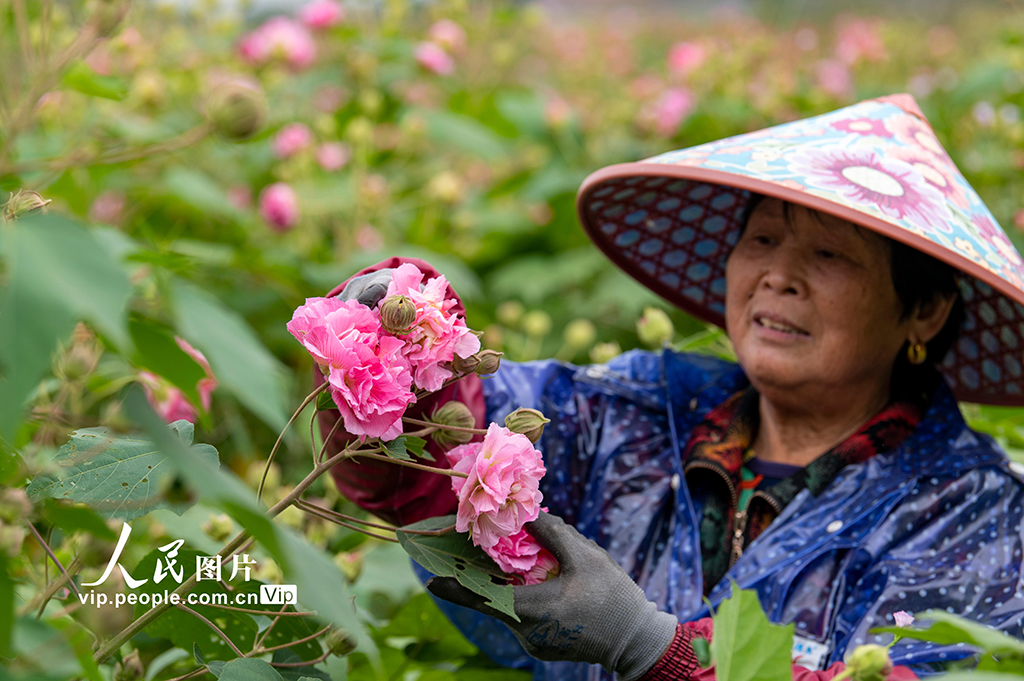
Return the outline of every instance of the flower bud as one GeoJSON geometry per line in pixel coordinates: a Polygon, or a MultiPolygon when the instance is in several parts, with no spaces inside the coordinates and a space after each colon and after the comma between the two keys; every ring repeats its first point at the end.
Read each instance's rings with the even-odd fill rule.
{"type": "Polygon", "coordinates": [[[11,195],[5,205],[4,212],[4,216],[7,221],[13,221],[18,218],[36,211],[45,212],[45,207],[52,201],[44,198],[37,192],[26,190],[18,190],[11,195]]]}
{"type": "Polygon", "coordinates": [[[580,318],[570,321],[565,327],[563,331],[563,337],[566,345],[574,350],[579,350],[590,346],[596,338],[596,330],[593,323],[589,320],[580,318]]]}
{"type": "Polygon", "coordinates": [[[593,346],[590,351],[590,357],[593,362],[601,364],[609,361],[621,353],[621,349],[617,342],[607,342],[599,343],[593,346]]]}
{"type": "Polygon", "coordinates": [[[361,575],[364,562],[362,553],[358,551],[346,552],[342,551],[337,554],[333,561],[348,581],[350,583],[354,583],[361,575]]]}
{"type": "Polygon", "coordinates": [[[417,313],[415,306],[411,300],[401,295],[393,295],[380,302],[380,320],[384,329],[394,335],[401,335],[409,333],[416,321],[417,313]]]}
{"type": "Polygon", "coordinates": [[[252,81],[240,78],[228,78],[214,84],[206,102],[205,111],[206,117],[213,125],[216,132],[224,138],[233,141],[243,140],[253,135],[262,128],[266,117],[266,103],[262,90],[252,81]]]}
{"type": "Polygon", "coordinates": [[[346,630],[342,629],[337,629],[332,627],[325,636],[324,641],[327,648],[333,655],[341,657],[345,656],[355,650],[357,643],[356,638],[346,630]]]}
{"type": "Polygon", "coordinates": [[[543,413],[535,409],[527,408],[518,408],[507,416],[505,420],[505,426],[511,431],[525,435],[534,444],[538,442],[543,433],[544,425],[551,421],[544,417],[543,413]]]}
{"type": "Polygon", "coordinates": [[[851,671],[851,678],[857,681],[884,681],[892,671],[893,664],[889,657],[887,647],[874,644],[868,644],[857,647],[849,656],[846,662],[851,671]]]}
{"type": "Polygon", "coordinates": [[[497,306],[496,311],[496,315],[499,322],[508,327],[515,327],[523,316],[524,312],[522,304],[517,301],[506,301],[497,306]]]}
{"type": "Polygon", "coordinates": [[[894,613],[895,626],[902,628],[907,628],[911,626],[914,621],[914,617],[905,611],[899,611],[894,613]]]}
{"type": "Polygon", "coordinates": [[[468,374],[476,371],[480,363],[480,358],[475,354],[466,357],[454,356],[452,362],[452,369],[458,374],[468,374]]]}
{"type": "Polygon", "coordinates": [[[0,492],[0,521],[4,521],[12,523],[20,519],[28,516],[32,510],[32,505],[28,498],[24,489],[16,488],[9,488],[0,492]]]}
{"type": "MultiPolygon", "coordinates": [[[[443,426],[451,426],[461,428],[473,428],[475,424],[475,419],[467,406],[461,402],[452,400],[434,410],[429,419],[433,423],[443,426]]],[[[473,433],[440,429],[430,435],[439,446],[446,448],[468,443],[473,437],[473,433]]]]}
{"type": "Polygon", "coordinates": [[[541,337],[545,336],[550,332],[552,324],[550,316],[545,312],[541,310],[533,310],[526,313],[522,319],[522,328],[527,335],[533,337],[541,337]]]}
{"type": "Polygon", "coordinates": [[[636,325],[637,334],[642,342],[649,347],[656,348],[671,340],[675,332],[674,327],[669,317],[663,310],[653,307],[647,307],[636,325]]]}
{"type": "Polygon", "coordinates": [[[143,678],[145,671],[138,650],[132,650],[129,654],[124,656],[123,661],[115,664],[113,677],[114,681],[136,681],[143,678]]]}
{"type": "Polygon", "coordinates": [[[478,353],[479,363],[476,369],[476,373],[481,376],[493,374],[498,370],[503,353],[491,350],[485,350],[478,353]]]}
{"type": "Polygon", "coordinates": [[[215,514],[211,513],[206,521],[201,526],[202,531],[208,536],[218,542],[222,542],[231,536],[234,526],[232,519],[227,514],[215,514]]]}
{"type": "Polygon", "coordinates": [[[126,0],[99,0],[95,5],[95,10],[92,17],[92,22],[95,26],[98,37],[108,37],[115,33],[125,18],[130,8],[130,2],[126,0]]]}

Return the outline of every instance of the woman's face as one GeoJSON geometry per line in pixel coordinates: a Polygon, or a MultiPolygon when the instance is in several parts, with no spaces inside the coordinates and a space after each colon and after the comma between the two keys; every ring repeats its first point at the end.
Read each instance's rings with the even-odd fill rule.
{"type": "Polygon", "coordinates": [[[909,321],[900,321],[901,307],[890,276],[890,249],[882,237],[833,216],[822,214],[818,218],[809,209],[793,205],[787,214],[781,200],[766,197],[752,213],[746,229],[727,262],[726,325],[739,361],[755,388],[764,394],[784,395],[786,399],[839,398],[883,390],[887,396],[892,367],[903,343],[908,339],[909,321]]]}

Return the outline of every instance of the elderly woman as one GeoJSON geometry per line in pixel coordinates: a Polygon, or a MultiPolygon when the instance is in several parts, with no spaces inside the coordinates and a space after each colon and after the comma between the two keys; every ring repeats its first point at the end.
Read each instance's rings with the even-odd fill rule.
{"type": "MultiPolygon", "coordinates": [[[[1022,467],[964,424],[956,400],[1023,406],[1024,301],[1022,260],[942,148],[911,97],[900,95],[861,103],[826,115],[599,171],[585,181],[577,201],[582,222],[598,246],[625,272],[684,310],[726,328],[739,364],[672,351],[627,353],[605,365],[578,367],[555,361],[503,364],[493,380],[455,383],[437,398],[465,401],[481,426],[520,406],[538,407],[552,420],[538,444],[549,470],[541,485],[550,513],[527,527],[561,562],[561,575],[540,585],[515,587],[517,622],[494,613],[452,579],[432,579],[427,586],[456,625],[496,662],[533,669],[538,679],[681,679],[714,674],[697,668],[689,639],[714,636],[704,597],[715,607],[737,586],[756,591],[771,621],[795,624],[797,672],[830,678],[847,650],[879,639],[868,630],[893,623],[893,612],[941,608],[1020,636],[1024,617],[1021,569],[1022,467]]],[[[456,500],[441,475],[348,462],[334,471],[339,485],[354,501],[400,524],[453,511],[456,500]]],[[[891,651],[899,675],[911,677],[968,654],[964,648],[904,640],[891,651]]],[[[368,270],[331,294],[375,304],[394,259],[368,270]]]]}

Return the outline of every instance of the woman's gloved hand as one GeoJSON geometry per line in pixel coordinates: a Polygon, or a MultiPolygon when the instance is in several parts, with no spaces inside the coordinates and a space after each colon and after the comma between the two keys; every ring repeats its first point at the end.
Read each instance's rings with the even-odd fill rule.
{"type": "Polygon", "coordinates": [[[542,660],[574,661],[602,665],[606,670],[617,673],[623,681],[634,681],[654,666],[671,643],[676,633],[677,621],[673,615],[659,611],[643,592],[605,551],[557,516],[542,513],[537,520],[527,525],[529,532],[556,557],[561,567],[561,575],[540,584],[514,587],[514,607],[520,623],[484,605],[485,599],[462,586],[454,578],[434,577],[425,586],[435,596],[495,617],[508,625],[530,655],[542,660]]]}
{"type": "Polygon", "coordinates": [[[347,283],[337,297],[342,301],[356,300],[360,303],[374,309],[385,296],[394,270],[390,268],[380,270],[356,277],[347,283]]]}

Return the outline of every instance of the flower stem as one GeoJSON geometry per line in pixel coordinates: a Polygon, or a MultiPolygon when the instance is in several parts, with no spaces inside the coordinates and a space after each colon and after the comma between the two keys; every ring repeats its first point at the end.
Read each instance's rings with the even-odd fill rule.
{"type": "Polygon", "coordinates": [[[482,429],[466,428],[441,424],[403,416],[403,421],[410,424],[457,432],[461,432],[475,434],[487,434],[486,429],[482,429]]]}
{"type": "Polygon", "coordinates": [[[261,648],[252,654],[262,654],[268,652],[272,652],[281,649],[289,647],[312,640],[322,635],[330,629],[331,625],[329,625],[314,633],[304,638],[282,644],[268,648],[261,648]]]}
{"type": "Polygon", "coordinates": [[[282,612],[278,613],[270,611],[219,604],[211,604],[206,606],[221,609],[223,609],[256,615],[267,615],[272,614],[276,616],[312,616],[318,613],[315,611],[308,611],[282,612]]]}
{"type": "Polygon", "coordinates": [[[181,603],[176,603],[176,607],[193,615],[205,623],[217,633],[231,648],[239,657],[245,657],[245,655],[231,640],[224,631],[220,629],[217,625],[196,611],[181,603]]]}
{"type": "Polygon", "coordinates": [[[352,455],[352,458],[363,457],[395,464],[427,472],[439,474],[454,477],[469,478],[468,474],[455,471],[448,469],[444,469],[418,464],[368,452],[357,452],[352,455]]]}
{"type": "Polygon", "coordinates": [[[311,504],[309,505],[298,505],[298,508],[310,514],[343,527],[362,533],[366,535],[380,540],[394,543],[398,543],[397,539],[369,532],[356,525],[332,517],[315,509],[316,507],[311,504]]]}
{"type": "Polygon", "coordinates": [[[415,530],[398,528],[368,521],[340,513],[331,509],[327,509],[307,501],[300,499],[295,502],[297,506],[304,509],[308,507],[342,520],[374,528],[392,532],[400,529],[407,534],[412,534],[428,536],[440,536],[455,531],[455,525],[437,530],[415,530]]]}
{"type": "Polygon", "coordinates": [[[26,519],[26,523],[31,531],[66,579],[71,588],[80,599],[81,597],[80,592],[65,568],[57,558],[47,543],[42,537],[32,523],[26,519]]]}
{"type": "Polygon", "coordinates": [[[329,383],[324,382],[306,397],[283,428],[274,446],[271,451],[264,469],[257,491],[257,502],[261,500],[266,479],[273,461],[287,431],[290,426],[309,403],[316,399],[316,397],[328,387],[329,383]]]}
{"type": "Polygon", "coordinates": [[[323,442],[319,452],[315,463],[318,464],[322,463],[328,445],[333,439],[343,420],[343,417],[339,417],[323,442]]]}

